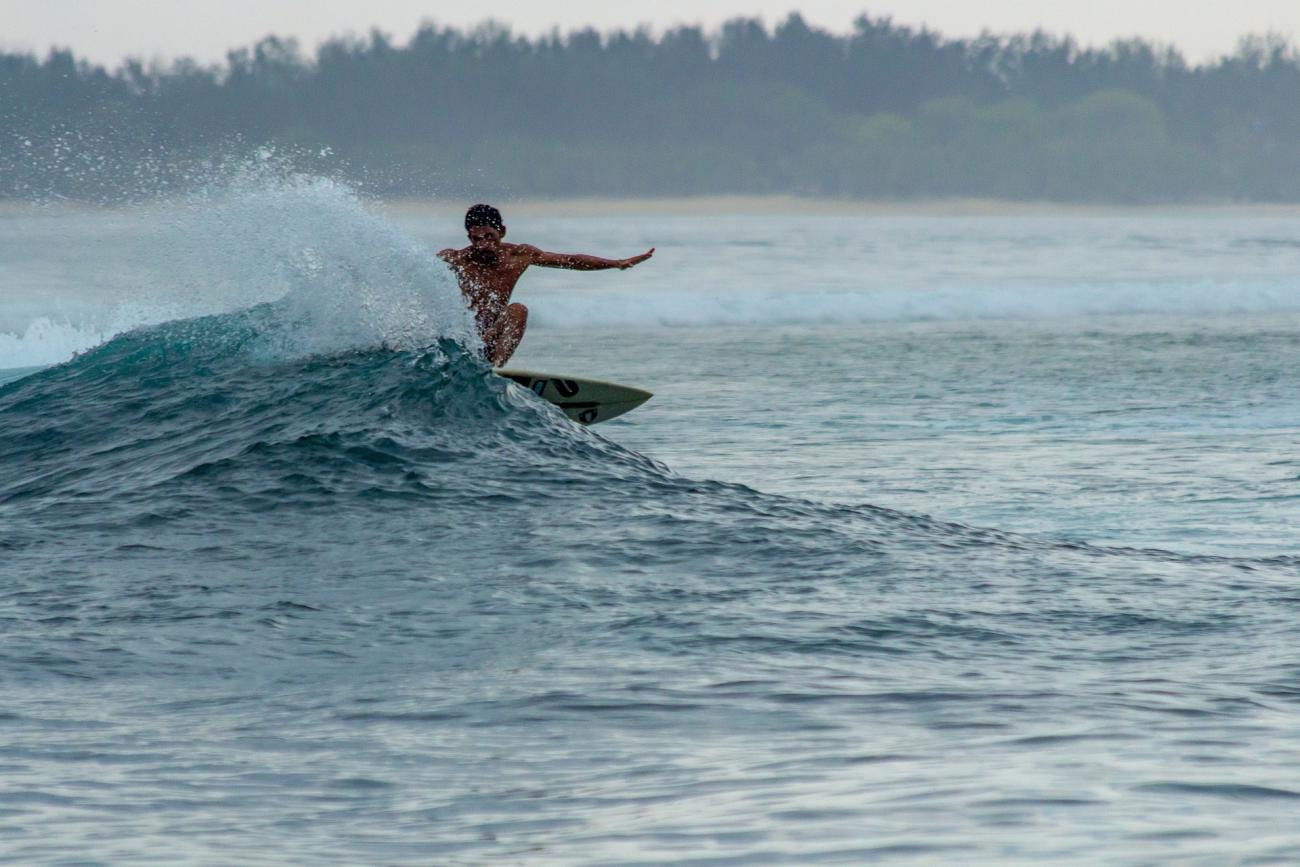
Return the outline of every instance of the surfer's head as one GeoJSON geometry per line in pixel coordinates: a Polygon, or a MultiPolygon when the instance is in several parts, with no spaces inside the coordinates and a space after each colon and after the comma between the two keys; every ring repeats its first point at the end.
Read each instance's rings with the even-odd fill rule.
{"type": "Polygon", "coordinates": [[[484,265],[495,265],[500,259],[499,244],[506,231],[500,212],[497,208],[486,204],[476,204],[468,209],[465,218],[465,226],[471,245],[468,257],[472,262],[484,265]]]}
{"type": "Polygon", "coordinates": [[[469,260],[480,265],[495,265],[500,259],[500,242],[506,231],[500,212],[497,208],[486,204],[476,204],[468,209],[465,218],[465,226],[471,246],[468,255],[469,260]]]}
{"type": "Polygon", "coordinates": [[[471,241],[476,243],[479,238],[493,242],[499,241],[507,233],[500,211],[491,205],[483,204],[476,204],[468,209],[465,218],[465,227],[471,241]]]}

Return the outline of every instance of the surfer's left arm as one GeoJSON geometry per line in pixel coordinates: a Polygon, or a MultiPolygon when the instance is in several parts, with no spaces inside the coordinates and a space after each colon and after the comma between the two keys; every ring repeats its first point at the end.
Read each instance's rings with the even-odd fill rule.
{"type": "Polygon", "coordinates": [[[573,270],[588,271],[612,269],[626,270],[652,257],[654,251],[654,247],[642,254],[624,259],[609,259],[583,254],[551,253],[529,245],[524,245],[530,256],[530,263],[538,266],[573,270]]]}

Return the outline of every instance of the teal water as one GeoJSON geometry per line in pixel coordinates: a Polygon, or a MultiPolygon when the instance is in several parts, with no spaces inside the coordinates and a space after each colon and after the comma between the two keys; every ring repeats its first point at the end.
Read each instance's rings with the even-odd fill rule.
{"type": "Polygon", "coordinates": [[[610,253],[657,243],[651,266],[623,274],[529,274],[519,293],[536,317],[517,364],[606,377],[654,390],[651,404],[594,430],[580,429],[479,363],[453,288],[427,251],[456,239],[439,224],[364,211],[345,190],[316,181],[236,190],[216,201],[111,214],[17,213],[1,220],[0,515],[0,857],[16,863],[189,861],[255,863],[782,863],[1294,860],[1300,849],[1290,816],[1300,795],[1297,519],[1300,515],[1299,220],[1278,217],[952,218],[520,218],[516,238],[610,253]]]}

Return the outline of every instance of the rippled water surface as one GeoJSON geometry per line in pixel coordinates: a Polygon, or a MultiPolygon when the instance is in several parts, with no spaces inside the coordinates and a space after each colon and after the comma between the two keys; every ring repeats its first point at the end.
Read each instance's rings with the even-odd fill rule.
{"type": "Polygon", "coordinates": [[[211,200],[116,213],[7,212],[0,225],[0,857],[18,863],[718,863],[1291,861],[1300,857],[1293,815],[1300,795],[1300,456],[1300,218],[1160,215],[1035,218],[520,216],[510,234],[548,247],[625,254],[655,243],[656,259],[629,273],[528,275],[519,292],[535,316],[517,365],[615,379],[657,392],[643,409],[590,431],[575,426],[478,362],[456,291],[428,251],[455,241],[454,216],[369,211],[327,181],[245,184],[211,200]]]}

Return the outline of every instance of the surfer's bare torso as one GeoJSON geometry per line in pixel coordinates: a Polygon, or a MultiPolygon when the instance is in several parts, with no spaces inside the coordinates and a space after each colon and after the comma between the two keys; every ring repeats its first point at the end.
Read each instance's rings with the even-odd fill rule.
{"type": "Polygon", "coordinates": [[[505,313],[518,280],[529,266],[535,264],[541,250],[530,245],[499,243],[491,252],[471,245],[461,249],[446,249],[438,255],[451,266],[457,277],[462,292],[474,313],[481,331],[505,313]]]}
{"type": "Polygon", "coordinates": [[[527,308],[510,300],[519,278],[531,266],[584,270],[627,269],[651,257],[655,250],[625,259],[609,259],[583,254],[551,253],[529,244],[504,243],[505,226],[495,208],[477,204],[467,213],[466,224],[470,245],[459,249],[444,249],[437,254],[452,267],[461,290],[474,315],[489,361],[498,366],[508,360],[522,339],[527,320],[527,308]]]}

